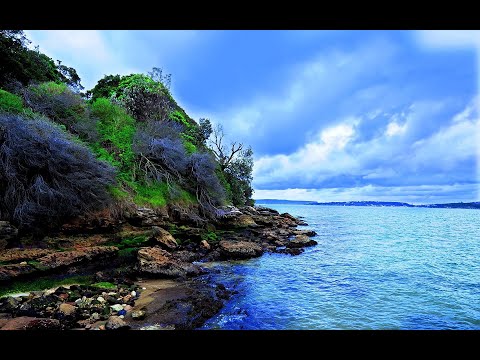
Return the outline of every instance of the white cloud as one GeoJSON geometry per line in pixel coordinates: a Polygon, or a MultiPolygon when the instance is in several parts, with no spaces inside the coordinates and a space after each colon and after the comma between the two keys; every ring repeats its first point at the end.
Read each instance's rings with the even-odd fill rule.
{"type": "Polygon", "coordinates": [[[399,125],[397,122],[393,121],[388,124],[386,132],[386,135],[390,137],[397,135],[402,134],[406,131],[406,124],[402,125],[399,125]]]}
{"type": "Polygon", "coordinates": [[[427,47],[438,48],[456,48],[465,47],[480,46],[480,30],[421,30],[415,34],[420,44],[427,47]]]}

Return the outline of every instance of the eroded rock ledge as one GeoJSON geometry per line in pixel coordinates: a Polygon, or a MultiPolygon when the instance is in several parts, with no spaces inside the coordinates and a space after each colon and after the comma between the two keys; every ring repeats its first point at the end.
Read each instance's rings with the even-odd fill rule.
{"type": "MultiPolygon", "coordinates": [[[[318,243],[310,238],[317,234],[312,230],[301,230],[296,227],[307,223],[286,213],[280,214],[274,210],[263,207],[222,208],[224,216],[214,222],[207,222],[196,214],[174,207],[158,211],[141,207],[133,213],[118,221],[97,219],[93,223],[78,219],[64,225],[60,233],[45,238],[37,248],[31,241],[16,238],[14,242],[22,248],[0,249],[0,288],[14,288],[16,283],[41,277],[62,278],[78,274],[91,276],[91,283],[110,284],[111,290],[90,286],[54,289],[15,298],[5,297],[0,299],[0,329],[67,329],[71,328],[110,329],[141,328],[143,323],[164,328],[196,328],[221,309],[225,300],[229,298],[232,289],[226,289],[220,284],[209,284],[202,275],[208,273],[202,262],[245,259],[258,257],[267,252],[299,255],[308,247],[318,243]],[[162,281],[175,281],[175,287],[161,287],[150,293],[149,298],[166,300],[162,302],[151,300],[148,306],[142,301],[135,304],[143,289],[137,285],[143,279],[171,279],[162,281]]],[[[3,245],[17,236],[16,228],[2,221],[0,235],[3,245]]]]}

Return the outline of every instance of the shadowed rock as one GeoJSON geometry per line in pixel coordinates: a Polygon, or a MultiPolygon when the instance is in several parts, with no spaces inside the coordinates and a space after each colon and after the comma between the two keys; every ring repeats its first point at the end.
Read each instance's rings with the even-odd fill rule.
{"type": "Polygon", "coordinates": [[[166,251],[156,247],[150,247],[148,248],[143,248],[139,250],[137,255],[138,261],[138,270],[144,273],[158,275],[164,277],[183,277],[199,275],[202,272],[200,267],[189,263],[180,261],[166,251]]]}
{"type": "Polygon", "coordinates": [[[263,252],[262,248],[257,244],[252,242],[240,241],[228,241],[222,240],[219,244],[220,255],[221,254],[223,258],[232,259],[243,259],[262,256],[263,252]]]}

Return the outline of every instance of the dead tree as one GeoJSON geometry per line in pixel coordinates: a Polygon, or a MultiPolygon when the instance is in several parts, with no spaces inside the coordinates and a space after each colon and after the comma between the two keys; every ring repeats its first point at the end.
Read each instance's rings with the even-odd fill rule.
{"type": "Polygon", "coordinates": [[[230,143],[230,147],[228,147],[223,143],[225,135],[221,124],[217,124],[213,130],[213,139],[210,140],[210,147],[217,159],[220,164],[222,170],[226,169],[234,158],[236,154],[243,150],[243,144],[235,142],[230,143]]]}

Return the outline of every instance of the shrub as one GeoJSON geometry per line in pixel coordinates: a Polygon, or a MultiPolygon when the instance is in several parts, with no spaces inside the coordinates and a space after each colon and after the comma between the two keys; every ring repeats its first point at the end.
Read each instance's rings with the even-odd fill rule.
{"type": "Polygon", "coordinates": [[[114,169],[106,163],[96,160],[92,152],[54,124],[43,119],[25,120],[22,116],[3,114],[0,118],[0,199],[0,219],[10,221],[22,229],[30,229],[39,232],[50,226],[58,225],[69,218],[105,207],[110,203],[111,198],[107,187],[114,185],[114,169]]]}
{"type": "Polygon", "coordinates": [[[28,106],[34,111],[45,116],[55,122],[64,126],[70,132],[89,142],[94,142],[99,137],[96,128],[96,121],[91,115],[87,105],[80,95],[75,93],[64,83],[46,82],[39,84],[29,86],[23,90],[23,95],[28,106]]]}
{"type": "Polygon", "coordinates": [[[13,113],[19,113],[23,111],[23,103],[22,99],[18,96],[4,90],[0,89],[0,111],[2,112],[13,113]]]}
{"type": "Polygon", "coordinates": [[[102,98],[98,98],[92,105],[92,115],[98,119],[97,124],[97,129],[99,134],[100,142],[95,145],[95,151],[100,158],[109,162],[113,165],[119,167],[120,172],[119,175],[123,180],[131,181],[134,164],[135,155],[132,150],[133,139],[135,132],[135,120],[131,117],[119,106],[111,103],[108,99],[102,98]]]}

